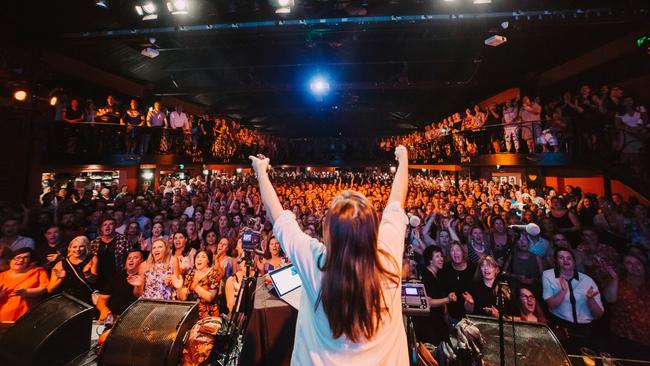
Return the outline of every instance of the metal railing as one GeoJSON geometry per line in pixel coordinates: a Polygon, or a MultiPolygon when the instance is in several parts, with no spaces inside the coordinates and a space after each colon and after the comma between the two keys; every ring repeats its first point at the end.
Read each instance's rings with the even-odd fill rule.
{"type": "Polygon", "coordinates": [[[557,149],[546,149],[579,157],[587,155],[605,159],[609,162],[616,162],[619,153],[611,147],[621,132],[610,123],[597,131],[581,132],[577,125],[572,128],[549,130],[542,128],[550,121],[541,120],[483,126],[475,129],[442,131],[433,138],[426,139],[421,131],[419,135],[393,136],[292,138],[259,134],[251,141],[244,142],[229,134],[220,134],[209,131],[205,134],[201,130],[185,131],[178,129],[132,126],[100,122],[52,122],[39,125],[39,130],[43,132],[43,160],[65,162],[72,156],[97,163],[111,155],[129,155],[137,159],[141,157],[159,154],[174,154],[180,161],[211,163],[248,163],[248,155],[261,153],[272,158],[277,164],[340,163],[384,162],[393,160],[393,149],[397,143],[404,143],[409,150],[409,156],[412,163],[433,164],[461,164],[469,158],[487,154],[515,153],[515,146],[519,146],[519,153],[524,154],[543,152],[536,140],[535,151],[529,151],[521,133],[527,133],[535,137],[545,136],[557,142],[557,149]],[[506,135],[512,139],[508,145],[505,140],[506,135]]]}

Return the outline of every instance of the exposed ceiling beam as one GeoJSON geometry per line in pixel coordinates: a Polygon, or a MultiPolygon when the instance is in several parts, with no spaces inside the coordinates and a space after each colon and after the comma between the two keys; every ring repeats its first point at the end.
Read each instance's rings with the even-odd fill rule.
{"type": "Polygon", "coordinates": [[[573,23],[578,17],[583,18],[607,16],[615,15],[611,8],[591,8],[589,9],[538,10],[529,11],[491,12],[442,13],[413,15],[391,15],[356,17],[324,18],[296,19],[203,24],[129,29],[119,29],[102,31],[70,33],[64,34],[65,38],[73,39],[94,38],[139,37],[143,35],[174,33],[214,32],[269,29],[277,29],[286,30],[294,28],[311,29],[315,27],[332,27],[337,28],[348,25],[381,26],[388,24],[405,24],[410,26],[415,23],[423,24],[472,21],[493,19],[506,20],[533,19],[537,20],[548,19],[564,19],[573,23]]]}
{"type": "Polygon", "coordinates": [[[72,58],[50,51],[45,51],[42,57],[42,61],[47,64],[53,69],[57,71],[83,79],[121,93],[137,97],[142,97],[145,93],[146,89],[144,85],[138,83],[116,75],[105,71],[72,58]]]}
{"type": "Polygon", "coordinates": [[[164,70],[168,72],[191,72],[196,71],[219,70],[252,69],[292,68],[307,67],[315,68],[322,67],[364,66],[395,65],[405,64],[433,64],[456,63],[475,63],[475,59],[467,59],[463,60],[455,59],[436,59],[434,60],[405,60],[383,61],[353,62],[340,62],[318,63],[301,63],[279,64],[240,65],[220,65],[202,66],[178,68],[171,68],[164,70]]]}
{"type": "MultiPolygon", "coordinates": [[[[423,82],[412,82],[408,83],[392,82],[364,82],[338,83],[331,85],[331,92],[342,91],[353,91],[366,90],[387,91],[420,90],[459,88],[465,87],[467,84],[461,81],[425,81],[423,82]]],[[[174,90],[159,90],[153,93],[158,96],[193,96],[199,94],[216,94],[221,95],[246,94],[257,94],[287,92],[297,92],[301,91],[300,87],[290,84],[275,84],[266,86],[236,87],[211,86],[193,87],[186,88],[182,91],[174,90]]]]}
{"type": "MultiPolygon", "coordinates": [[[[45,51],[42,57],[42,61],[47,64],[56,71],[82,79],[120,93],[140,98],[149,92],[145,85],[105,71],[75,59],[50,51],[45,51]]],[[[169,106],[182,105],[184,110],[191,113],[200,114],[206,111],[207,107],[194,103],[188,102],[172,96],[160,99],[162,103],[169,106]]]]}
{"type": "Polygon", "coordinates": [[[550,85],[566,79],[570,77],[629,54],[638,51],[635,41],[638,37],[646,35],[650,32],[650,26],[646,26],[642,28],[601,46],[571,60],[548,70],[539,75],[539,86],[542,87],[550,85]]]}

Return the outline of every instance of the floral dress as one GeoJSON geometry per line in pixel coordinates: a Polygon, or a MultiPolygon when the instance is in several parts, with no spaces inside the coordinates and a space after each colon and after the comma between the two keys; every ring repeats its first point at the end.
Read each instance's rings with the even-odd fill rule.
{"type": "Polygon", "coordinates": [[[642,344],[650,347],[650,334],[647,329],[650,329],[650,315],[647,310],[650,302],[650,287],[646,285],[640,288],[636,288],[624,280],[619,283],[618,296],[617,300],[612,309],[610,323],[610,327],[613,333],[619,336],[642,344]]]}
{"type": "MultiPolygon", "coordinates": [[[[208,302],[199,297],[194,291],[190,290],[188,294],[187,301],[198,301],[199,314],[201,319],[211,316],[219,316],[219,308],[216,300],[217,296],[212,302],[208,302]]],[[[222,276],[221,272],[212,268],[205,276],[198,281],[198,285],[207,290],[217,290],[218,294],[222,289],[221,282],[222,276]]],[[[183,287],[190,288],[194,278],[196,270],[192,269],[185,277],[184,280],[183,287]]]]}
{"type": "Polygon", "coordinates": [[[172,267],[170,264],[165,271],[165,263],[157,263],[145,271],[145,289],[142,298],[147,299],[172,300],[175,292],[172,286],[166,284],[164,279],[173,274],[172,267]]]}
{"type": "MultiPolygon", "coordinates": [[[[219,316],[219,308],[217,302],[218,294],[223,291],[222,281],[223,277],[223,272],[218,269],[212,268],[202,279],[198,281],[199,285],[205,289],[210,290],[217,290],[218,293],[213,302],[209,303],[204,300],[200,299],[198,305],[200,319],[192,328],[187,341],[183,350],[183,365],[190,366],[194,366],[203,365],[210,355],[214,346],[216,333],[223,324],[223,318],[219,316]]],[[[185,276],[183,286],[189,288],[194,278],[195,272],[194,268],[185,276]]],[[[195,301],[199,299],[195,292],[189,291],[187,301],[195,301]]]]}

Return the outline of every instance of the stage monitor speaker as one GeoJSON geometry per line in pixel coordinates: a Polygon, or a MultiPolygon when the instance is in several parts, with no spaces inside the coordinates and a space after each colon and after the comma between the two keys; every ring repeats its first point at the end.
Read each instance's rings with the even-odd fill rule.
{"type": "Polygon", "coordinates": [[[195,302],[151,300],[141,299],[132,304],[122,315],[114,325],[102,348],[99,360],[99,365],[108,366],[129,366],[133,365],[144,366],[149,365],[154,366],[176,366],[180,364],[184,343],[191,328],[199,319],[198,308],[195,302]]]}
{"type": "Polygon", "coordinates": [[[20,318],[8,329],[3,333],[0,339],[0,365],[62,365],[90,349],[92,324],[94,313],[93,307],[67,294],[60,294],[52,297],[30,310],[20,318]]]}
{"type": "MultiPolygon", "coordinates": [[[[570,361],[565,351],[552,331],[545,324],[515,321],[514,325],[517,355],[517,365],[538,366],[571,366],[570,361]]],[[[489,365],[500,365],[499,342],[499,333],[498,320],[493,318],[474,316],[467,317],[476,324],[486,342],[482,350],[484,364],[489,365]]],[[[515,357],[513,343],[513,326],[511,321],[505,321],[504,325],[505,365],[510,366],[515,366],[515,357]]]]}

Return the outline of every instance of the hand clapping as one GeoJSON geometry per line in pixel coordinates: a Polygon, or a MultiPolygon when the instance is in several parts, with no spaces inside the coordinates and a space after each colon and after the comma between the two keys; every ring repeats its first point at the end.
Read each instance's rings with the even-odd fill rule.
{"type": "Polygon", "coordinates": [[[139,275],[128,275],[127,277],[127,281],[131,286],[136,287],[143,285],[143,280],[141,276],[139,275]]]}
{"type": "Polygon", "coordinates": [[[599,293],[598,290],[593,288],[593,286],[591,286],[588,290],[585,295],[587,298],[588,299],[592,299],[596,297],[599,293]]]}
{"type": "Polygon", "coordinates": [[[560,286],[563,291],[569,291],[569,287],[568,283],[564,277],[560,276],[559,281],[560,286]]]}
{"type": "Polygon", "coordinates": [[[467,292],[463,292],[463,294],[462,295],[465,302],[470,304],[474,304],[474,300],[471,294],[467,292]]]}
{"type": "Polygon", "coordinates": [[[55,268],[53,270],[56,277],[60,279],[64,279],[66,276],[66,271],[62,269],[60,270],[59,270],[55,268]]]}

